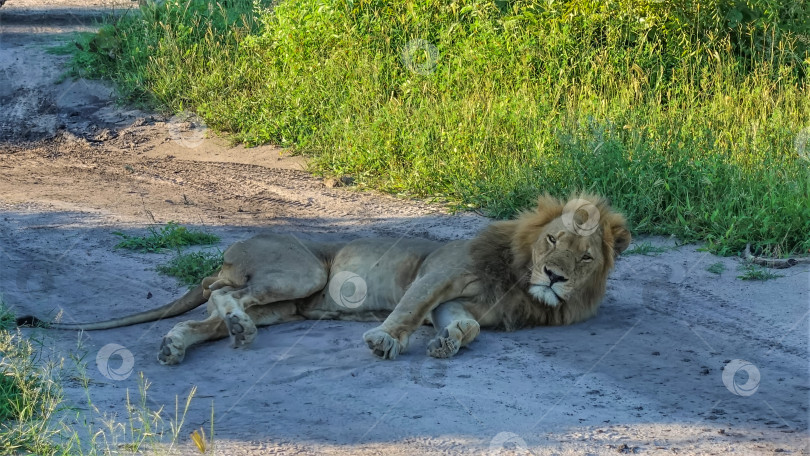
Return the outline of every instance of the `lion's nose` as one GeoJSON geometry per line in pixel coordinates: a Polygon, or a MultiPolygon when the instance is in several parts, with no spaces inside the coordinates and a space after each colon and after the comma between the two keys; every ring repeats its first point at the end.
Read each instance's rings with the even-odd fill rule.
{"type": "Polygon", "coordinates": [[[544,271],[545,273],[548,277],[550,281],[550,285],[553,285],[554,283],[561,282],[565,282],[568,280],[563,276],[555,273],[548,268],[544,266],[544,271]]]}

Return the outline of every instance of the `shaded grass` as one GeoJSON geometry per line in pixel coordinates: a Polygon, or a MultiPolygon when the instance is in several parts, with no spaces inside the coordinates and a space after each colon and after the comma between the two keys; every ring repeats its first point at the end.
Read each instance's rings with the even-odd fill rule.
{"type": "Polygon", "coordinates": [[[782,275],[774,273],[766,269],[756,265],[748,263],[745,263],[740,265],[741,274],[737,276],[738,279],[745,280],[764,281],[782,277],[782,275]]]}
{"type": "Polygon", "coordinates": [[[719,275],[723,273],[724,272],[726,268],[723,262],[717,262],[708,266],[706,270],[711,273],[719,275]]]}
{"type": "Polygon", "coordinates": [[[563,196],[581,189],[603,194],[628,215],[637,233],[675,234],[684,240],[705,240],[713,253],[732,254],[747,244],[805,253],[810,246],[810,152],[800,138],[810,123],[807,46],[809,5],[758,0],[743,8],[721,0],[703,2],[700,9],[669,2],[592,2],[571,0],[554,4],[528,1],[393,2],[308,0],[278,3],[272,11],[238,0],[223,4],[193,0],[146,4],[141,13],[104,28],[96,37],[85,37],[74,61],[76,73],[115,79],[127,99],[151,102],[174,112],[192,108],[215,129],[233,132],[236,139],[252,145],[272,141],[312,156],[314,172],[353,176],[358,184],[408,196],[433,196],[460,208],[479,208],[493,217],[508,217],[531,204],[539,192],[563,196]]]}
{"type": "Polygon", "coordinates": [[[645,241],[640,243],[635,244],[633,248],[629,249],[622,253],[624,255],[632,255],[637,254],[651,256],[656,256],[671,249],[664,247],[653,246],[650,242],[645,241]]]}
{"type": "Polygon", "coordinates": [[[189,229],[174,222],[169,222],[163,228],[150,227],[148,236],[133,236],[118,232],[112,233],[124,238],[114,247],[144,252],[156,253],[168,249],[176,249],[176,254],[168,263],[157,266],[156,271],[177,278],[182,284],[192,287],[200,283],[202,279],[213,274],[222,266],[223,258],[223,253],[218,250],[214,252],[203,251],[182,253],[182,248],[190,246],[215,244],[220,241],[220,237],[213,234],[189,229]]]}
{"type": "Polygon", "coordinates": [[[161,228],[150,227],[148,230],[149,234],[145,236],[133,236],[120,232],[114,232],[112,233],[124,239],[114,247],[144,252],[156,253],[166,249],[178,249],[182,247],[198,245],[210,245],[219,242],[220,238],[216,235],[199,231],[191,230],[174,222],[170,222],[161,228]]]}
{"type": "Polygon", "coordinates": [[[222,267],[223,261],[223,254],[221,251],[211,252],[202,251],[198,252],[179,253],[167,263],[157,267],[157,271],[170,276],[177,278],[181,284],[186,285],[190,288],[200,284],[203,279],[212,275],[222,267]]]}

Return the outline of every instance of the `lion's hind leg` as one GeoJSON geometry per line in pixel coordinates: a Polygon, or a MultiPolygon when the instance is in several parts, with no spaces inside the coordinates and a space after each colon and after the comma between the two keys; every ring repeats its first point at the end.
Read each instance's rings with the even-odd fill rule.
{"type": "Polygon", "coordinates": [[[186,321],[176,324],[162,340],[158,355],[158,360],[161,364],[168,365],[179,364],[184,359],[186,351],[190,346],[203,341],[222,338],[228,336],[228,331],[222,319],[218,315],[214,314],[202,321],[186,321]]]}
{"type": "Polygon", "coordinates": [[[429,342],[427,350],[428,355],[438,358],[448,358],[454,356],[460,348],[472,342],[480,334],[480,326],[471,313],[466,310],[463,304],[457,301],[450,301],[437,306],[431,313],[434,326],[439,334],[429,342]]]}
{"type": "Polygon", "coordinates": [[[241,347],[249,344],[255,339],[257,332],[256,324],[253,320],[247,313],[246,305],[233,297],[233,291],[229,287],[225,287],[218,290],[213,291],[210,300],[212,304],[212,314],[217,314],[222,320],[226,326],[231,339],[231,343],[234,348],[241,347]]]}
{"type": "Polygon", "coordinates": [[[255,314],[272,315],[275,311],[275,303],[305,298],[323,288],[326,282],[326,273],[324,269],[312,269],[309,277],[292,277],[286,274],[266,275],[260,275],[245,286],[236,290],[226,287],[213,291],[210,299],[213,309],[212,313],[216,312],[225,322],[234,347],[240,347],[250,344],[255,338],[257,331],[255,326],[269,323],[261,323],[250,317],[255,314]],[[252,310],[270,306],[268,311],[252,310]]]}
{"type": "Polygon", "coordinates": [[[250,316],[248,310],[255,306],[259,307],[281,302],[306,298],[319,291],[327,284],[328,269],[323,259],[312,250],[319,247],[307,244],[291,236],[275,235],[264,235],[234,244],[225,251],[223,267],[218,275],[218,280],[209,286],[212,290],[210,300],[215,311],[224,321],[234,347],[249,345],[256,337],[256,323],[250,316]]]}
{"type": "MultiPolygon", "coordinates": [[[[211,340],[221,339],[229,335],[230,331],[226,323],[215,311],[209,301],[209,317],[202,321],[186,321],[176,324],[163,339],[158,354],[158,359],[161,364],[168,365],[178,364],[182,361],[188,348],[195,344],[211,340]]],[[[302,316],[298,315],[296,306],[291,301],[272,305],[250,307],[247,311],[247,317],[258,326],[264,326],[301,320],[302,316]]]]}

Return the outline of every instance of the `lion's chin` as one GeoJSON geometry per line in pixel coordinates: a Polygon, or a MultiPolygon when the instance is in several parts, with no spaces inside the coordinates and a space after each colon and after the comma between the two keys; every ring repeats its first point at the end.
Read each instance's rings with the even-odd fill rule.
{"type": "Polygon", "coordinates": [[[548,286],[542,285],[532,284],[529,289],[530,294],[534,296],[537,300],[551,307],[555,307],[559,305],[561,301],[558,295],[548,286]]]}

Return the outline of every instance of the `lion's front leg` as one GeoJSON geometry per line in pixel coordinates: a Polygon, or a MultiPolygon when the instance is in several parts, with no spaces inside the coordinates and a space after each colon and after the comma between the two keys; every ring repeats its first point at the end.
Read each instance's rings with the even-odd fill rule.
{"type": "Polygon", "coordinates": [[[440,274],[430,274],[413,282],[392,312],[380,326],[366,332],[363,337],[365,341],[374,354],[385,359],[394,359],[407,348],[410,336],[416,328],[422,325],[434,307],[441,303],[460,296],[464,283],[457,281],[452,275],[440,274]]]}
{"type": "Polygon", "coordinates": [[[429,342],[427,350],[428,355],[438,358],[448,358],[454,356],[460,348],[472,342],[480,334],[480,326],[472,314],[465,309],[463,303],[456,301],[450,301],[437,306],[432,312],[432,320],[437,332],[437,336],[429,342]]]}
{"type": "Polygon", "coordinates": [[[395,359],[398,355],[406,350],[408,345],[410,333],[403,332],[399,332],[399,338],[395,338],[387,331],[380,326],[364,333],[363,337],[369,347],[375,355],[384,359],[395,359]]]}

